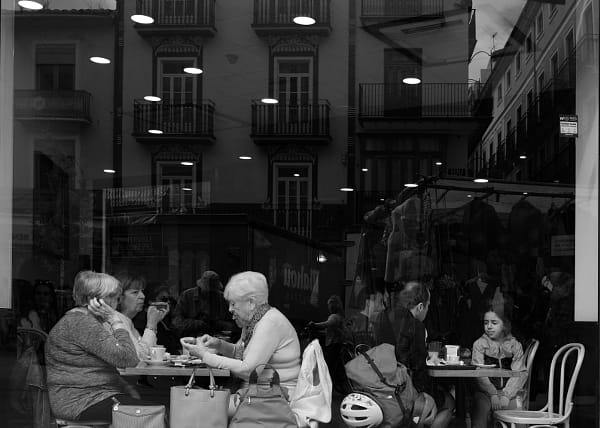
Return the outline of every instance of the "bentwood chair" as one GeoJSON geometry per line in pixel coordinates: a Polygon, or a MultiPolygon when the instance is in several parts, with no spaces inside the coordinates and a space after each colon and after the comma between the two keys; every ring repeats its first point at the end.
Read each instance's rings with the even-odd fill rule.
{"type": "Polygon", "coordinates": [[[525,410],[529,410],[530,394],[530,389],[532,374],[532,368],[533,364],[539,345],[539,341],[536,339],[531,339],[531,340],[524,353],[524,356],[526,364],[526,368],[528,375],[526,383],[526,390],[527,392],[526,399],[523,404],[525,410]]]}
{"type": "Polygon", "coordinates": [[[585,346],[576,342],[562,346],[554,355],[550,367],[548,391],[548,402],[540,411],[522,410],[498,410],[493,413],[494,418],[503,428],[507,428],[510,424],[511,428],[515,428],[517,424],[532,427],[555,427],[559,425],[569,428],[569,421],[573,406],[573,392],[585,353],[585,346]],[[555,387],[558,387],[558,396],[555,396],[555,387]],[[559,372],[557,377],[557,368],[559,372]]]}

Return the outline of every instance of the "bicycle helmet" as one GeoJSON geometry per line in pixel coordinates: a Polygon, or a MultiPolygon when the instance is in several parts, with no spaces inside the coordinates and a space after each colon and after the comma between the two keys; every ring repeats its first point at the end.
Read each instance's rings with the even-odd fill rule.
{"type": "Polygon", "coordinates": [[[426,426],[430,426],[433,422],[437,414],[437,407],[433,398],[429,394],[425,393],[419,393],[413,405],[412,415],[412,419],[415,424],[419,427],[426,426]]]}
{"type": "Polygon", "coordinates": [[[383,420],[383,413],[381,408],[375,401],[365,394],[357,393],[351,393],[343,399],[340,407],[340,411],[342,419],[346,425],[350,427],[371,428],[379,426],[383,420]]]}

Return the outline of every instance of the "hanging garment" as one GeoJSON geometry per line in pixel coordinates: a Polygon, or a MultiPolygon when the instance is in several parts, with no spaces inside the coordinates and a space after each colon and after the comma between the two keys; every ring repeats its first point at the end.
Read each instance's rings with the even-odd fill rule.
{"type": "Polygon", "coordinates": [[[542,241],[546,224],[544,217],[541,212],[526,200],[521,200],[514,205],[509,215],[509,219],[508,224],[510,237],[511,247],[518,257],[538,256],[542,241]]]}
{"type": "Polygon", "coordinates": [[[392,220],[393,228],[388,240],[384,281],[391,283],[405,279],[407,263],[404,261],[416,255],[428,254],[427,250],[429,245],[429,230],[431,211],[431,203],[428,194],[414,195],[408,199],[392,211],[392,220]]]}
{"type": "Polygon", "coordinates": [[[476,199],[466,205],[463,220],[463,233],[467,240],[467,255],[485,260],[490,250],[497,248],[498,238],[502,228],[499,218],[494,208],[480,199],[476,199]]]}

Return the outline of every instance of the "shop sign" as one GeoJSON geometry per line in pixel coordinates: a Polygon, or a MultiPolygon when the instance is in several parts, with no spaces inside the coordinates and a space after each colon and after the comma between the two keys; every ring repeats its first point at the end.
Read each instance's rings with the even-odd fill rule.
{"type": "Polygon", "coordinates": [[[567,137],[576,137],[578,134],[578,119],[577,115],[559,115],[560,129],[560,136],[567,137]]]}
{"type": "Polygon", "coordinates": [[[551,256],[575,256],[575,235],[555,235],[551,237],[551,256]]]}
{"type": "Polygon", "coordinates": [[[110,247],[111,249],[111,257],[150,257],[160,255],[160,253],[162,242],[161,235],[157,234],[131,234],[129,235],[117,235],[112,237],[110,247]]]}

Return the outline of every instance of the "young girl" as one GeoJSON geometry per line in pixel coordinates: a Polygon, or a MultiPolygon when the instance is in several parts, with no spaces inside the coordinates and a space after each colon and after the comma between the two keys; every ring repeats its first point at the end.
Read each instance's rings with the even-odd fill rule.
{"type": "MultiPolygon", "coordinates": [[[[476,364],[494,364],[498,367],[514,370],[524,370],[525,366],[524,355],[522,345],[511,335],[510,310],[503,304],[494,304],[487,307],[483,317],[484,334],[473,343],[472,362],[476,364]]],[[[523,387],[527,377],[513,377],[509,378],[476,378],[471,411],[472,428],[487,428],[490,410],[511,409],[516,408],[515,399],[517,391],[523,387]]]]}

